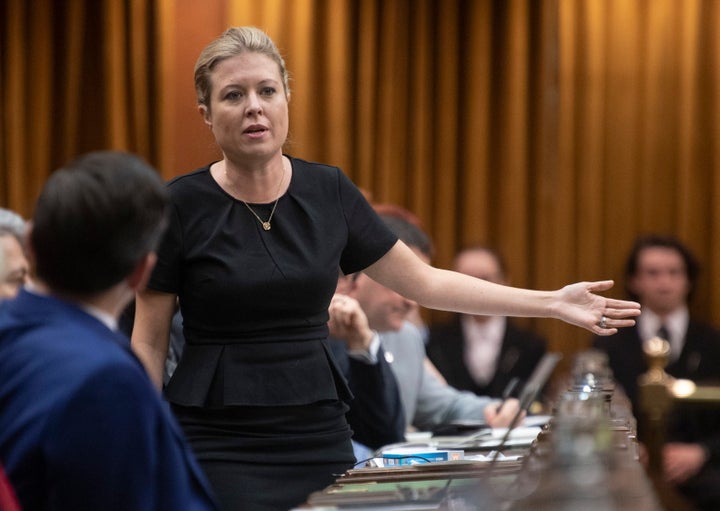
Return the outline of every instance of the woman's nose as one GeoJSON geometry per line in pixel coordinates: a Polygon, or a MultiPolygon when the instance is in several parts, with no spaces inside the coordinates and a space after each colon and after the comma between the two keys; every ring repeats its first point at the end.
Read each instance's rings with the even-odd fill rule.
{"type": "Polygon", "coordinates": [[[262,107],[259,98],[256,94],[250,94],[248,97],[248,104],[246,110],[246,115],[254,115],[258,114],[262,112],[262,107]]]}

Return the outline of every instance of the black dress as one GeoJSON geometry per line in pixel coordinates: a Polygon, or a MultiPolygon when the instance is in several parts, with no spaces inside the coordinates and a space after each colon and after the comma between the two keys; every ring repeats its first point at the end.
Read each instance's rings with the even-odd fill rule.
{"type": "MultiPolygon", "coordinates": [[[[270,230],[265,231],[246,206],[223,191],[210,174],[208,166],[172,180],[168,185],[172,200],[171,219],[149,288],[179,295],[186,343],[182,357],[165,391],[225,510],[288,509],[305,501],[310,492],[323,488],[355,463],[345,414],[351,394],[328,349],[327,309],[336,286],[339,268],[346,274],[362,270],[382,257],[397,241],[359,191],[338,168],[291,158],[293,173],[289,188],[278,202],[270,230]]],[[[265,220],[273,205],[250,205],[265,220]]]]}

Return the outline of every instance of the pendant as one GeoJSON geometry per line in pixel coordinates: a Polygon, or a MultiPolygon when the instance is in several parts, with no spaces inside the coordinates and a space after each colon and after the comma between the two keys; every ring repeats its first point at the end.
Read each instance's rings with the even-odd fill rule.
{"type": "Polygon", "coordinates": [[[269,231],[271,229],[271,225],[269,221],[265,221],[267,222],[262,222],[262,226],[265,231],[269,231]]]}

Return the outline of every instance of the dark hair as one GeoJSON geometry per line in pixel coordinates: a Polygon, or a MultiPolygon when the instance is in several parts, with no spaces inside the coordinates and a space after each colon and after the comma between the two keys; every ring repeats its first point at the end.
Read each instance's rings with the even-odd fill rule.
{"type": "Polygon", "coordinates": [[[629,283],[638,271],[639,257],[642,251],[649,248],[664,248],[674,250],[680,254],[684,261],[686,273],[690,286],[691,294],[695,287],[700,270],[700,265],[692,252],[675,236],[662,234],[649,234],[640,236],[636,239],[626,262],[625,271],[625,285],[627,293],[631,299],[636,300],[639,298],[630,288],[629,283]]]}
{"type": "Polygon", "coordinates": [[[137,156],[121,152],[101,151],[86,154],[53,173],[44,186],[35,207],[30,241],[34,252],[37,276],[55,291],[77,294],[89,294],[104,291],[126,278],[142,258],[154,250],[165,228],[168,200],[166,188],[157,172],[137,156]]]}
{"type": "Polygon", "coordinates": [[[430,259],[433,255],[433,246],[430,238],[421,227],[419,219],[409,211],[396,205],[380,204],[375,204],[374,208],[387,227],[402,241],[410,247],[415,247],[430,259]]]}

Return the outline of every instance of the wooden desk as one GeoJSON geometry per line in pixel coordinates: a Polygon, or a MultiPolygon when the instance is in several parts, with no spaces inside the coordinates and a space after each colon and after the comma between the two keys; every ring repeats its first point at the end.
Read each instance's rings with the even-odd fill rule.
{"type": "Polygon", "coordinates": [[[558,459],[557,423],[554,417],[529,446],[512,449],[523,456],[518,460],[498,461],[492,465],[486,461],[438,462],[418,465],[355,469],[349,471],[327,488],[310,496],[304,508],[327,508],[378,511],[444,510],[485,511],[505,510],[510,511],[574,511],[658,511],[663,509],[652,483],[638,459],[633,421],[616,411],[614,420],[608,417],[608,427],[599,431],[604,438],[575,438],[576,442],[601,442],[604,448],[598,457],[587,450],[586,457],[582,456],[582,445],[578,451],[580,457],[571,461],[558,459]]]}

